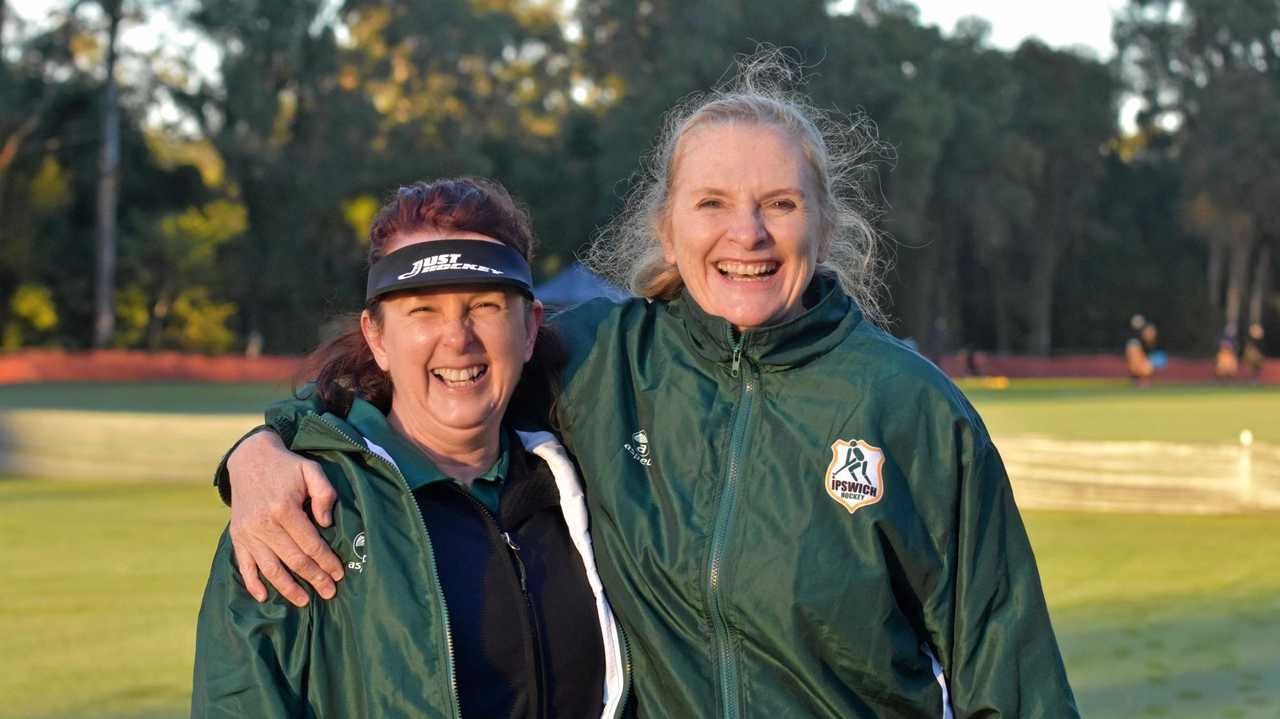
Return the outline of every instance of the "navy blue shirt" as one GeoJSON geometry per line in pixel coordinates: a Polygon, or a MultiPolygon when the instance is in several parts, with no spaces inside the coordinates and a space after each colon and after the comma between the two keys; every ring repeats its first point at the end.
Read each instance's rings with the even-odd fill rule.
{"type": "Polygon", "coordinates": [[[604,657],[596,607],[581,558],[574,547],[559,507],[559,495],[549,466],[535,455],[525,451],[516,434],[504,426],[504,448],[492,474],[500,491],[493,509],[462,485],[447,478],[420,449],[391,429],[384,416],[369,404],[355,401],[347,420],[368,439],[388,452],[408,480],[432,542],[449,617],[459,698],[464,717],[598,717],[603,707],[604,657]]]}

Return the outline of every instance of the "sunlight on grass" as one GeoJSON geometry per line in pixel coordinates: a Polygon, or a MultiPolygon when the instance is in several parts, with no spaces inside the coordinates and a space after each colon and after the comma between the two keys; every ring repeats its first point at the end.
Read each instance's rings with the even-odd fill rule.
{"type": "Polygon", "coordinates": [[[1242,429],[1251,429],[1257,441],[1280,444],[1280,386],[1159,385],[1139,390],[1120,380],[1032,380],[1016,379],[1005,390],[984,388],[979,380],[965,380],[959,384],[981,414],[994,437],[1032,434],[1047,435],[1065,439],[1110,440],[1152,440],[1203,443],[1235,443],[1242,429]]]}

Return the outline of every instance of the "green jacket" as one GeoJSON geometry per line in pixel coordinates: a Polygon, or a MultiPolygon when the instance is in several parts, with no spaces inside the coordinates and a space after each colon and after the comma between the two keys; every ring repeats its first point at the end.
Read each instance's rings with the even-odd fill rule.
{"type": "MultiPolygon", "coordinates": [[[[227,532],[219,542],[198,620],[192,708],[192,717],[449,717],[459,717],[449,621],[429,534],[408,484],[390,456],[337,415],[289,414],[289,447],[318,461],[338,494],[332,525],[319,531],[347,568],[340,590],[329,602],[314,596],[305,608],[296,608],[272,590],[269,600],[261,605],[244,590],[227,532]]],[[[597,602],[606,659],[606,704],[602,716],[620,716],[627,679],[622,640],[603,595],[587,535],[585,501],[571,460],[551,434],[519,433],[527,449],[546,461],[554,475],[570,537],[583,559],[597,602]]]]}
{"type": "Polygon", "coordinates": [[[559,323],[571,355],[559,410],[565,440],[583,468],[601,573],[612,604],[632,643],[635,690],[641,714],[687,717],[1078,717],[1045,604],[1035,562],[1000,459],[977,413],[939,369],[867,321],[832,281],[820,279],[811,288],[816,304],[793,322],[736,336],[728,324],[683,297],[670,302],[590,303],[561,316],[559,323]]]}
{"type": "MultiPolygon", "coordinates": [[[[559,411],[565,439],[584,472],[600,576],[631,645],[633,688],[641,715],[680,717],[1078,717],[1046,608],[1035,562],[1000,459],[978,415],[955,386],[932,364],[868,322],[830,279],[814,281],[812,309],[791,323],[735,335],[727,323],[686,300],[587,304],[560,315],[557,322],[570,354],[559,411]]],[[[283,433],[309,408],[296,403],[272,418],[283,433]]]]}

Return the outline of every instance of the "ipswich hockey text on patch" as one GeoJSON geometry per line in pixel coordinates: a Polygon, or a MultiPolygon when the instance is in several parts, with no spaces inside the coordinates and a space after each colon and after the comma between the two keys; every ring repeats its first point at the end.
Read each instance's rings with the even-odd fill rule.
{"type": "Polygon", "coordinates": [[[847,509],[851,514],[860,508],[876,503],[883,497],[885,489],[883,479],[884,452],[862,440],[837,440],[832,445],[832,460],[827,469],[824,480],[826,490],[830,497],[847,509]]]}

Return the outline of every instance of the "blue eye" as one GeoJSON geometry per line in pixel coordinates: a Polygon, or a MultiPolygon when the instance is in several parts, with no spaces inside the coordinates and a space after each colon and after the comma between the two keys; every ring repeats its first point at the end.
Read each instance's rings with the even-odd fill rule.
{"type": "Polygon", "coordinates": [[[721,200],[713,198],[707,198],[699,201],[696,205],[697,208],[709,208],[711,209],[723,207],[723,204],[721,200]]]}

